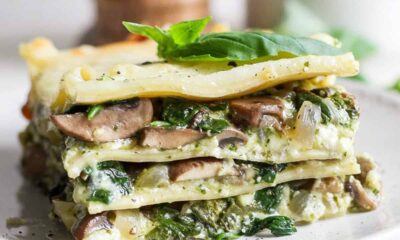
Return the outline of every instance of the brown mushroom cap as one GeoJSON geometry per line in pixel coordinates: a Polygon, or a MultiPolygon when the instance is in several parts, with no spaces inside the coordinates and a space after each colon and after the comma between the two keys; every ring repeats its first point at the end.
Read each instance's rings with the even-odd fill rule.
{"type": "Polygon", "coordinates": [[[169,165],[169,176],[171,181],[182,181],[198,179],[203,179],[210,178],[218,176],[235,175],[235,176],[239,174],[239,171],[232,165],[231,169],[227,169],[223,172],[221,172],[223,165],[223,160],[218,159],[209,157],[205,158],[197,158],[186,160],[174,162],[169,165]]]}
{"type": "Polygon", "coordinates": [[[217,140],[218,139],[220,148],[221,147],[224,147],[229,144],[246,144],[248,140],[248,138],[244,133],[237,129],[232,127],[230,127],[225,129],[220,133],[216,135],[217,140]]]}
{"type": "Polygon", "coordinates": [[[137,131],[142,128],[147,124],[151,122],[153,114],[153,109],[151,101],[148,99],[140,99],[140,100],[117,104],[107,107],[98,113],[93,119],[89,120],[85,113],[64,114],[51,116],[51,119],[57,128],[65,134],[84,141],[93,142],[103,142],[130,137],[137,131]]]}
{"type": "Polygon", "coordinates": [[[363,186],[360,181],[352,176],[351,176],[347,182],[346,181],[345,187],[346,191],[350,193],[354,200],[356,204],[366,210],[372,210],[377,208],[379,203],[379,196],[375,196],[371,191],[367,191],[363,186]]]}
{"type": "Polygon", "coordinates": [[[255,97],[257,98],[238,99],[230,101],[230,107],[233,113],[233,122],[238,125],[242,125],[255,127],[259,127],[263,120],[263,115],[270,115],[283,120],[283,111],[284,107],[283,103],[280,99],[272,97],[255,97]]]}
{"type": "Polygon", "coordinates": [[[194,142],[203,138],[207,135],[206,134],[196,130],[190,129],[168,129],[155,127],[153,128],[145,128],[141,136],[140,145],[142,146],[158,148],[165,149],[173,149],[194,142]]]}
{"type": "Polygon", "coordinates": [[[361,183],[364,183],[367,177],[368,173],[376,168],[376,166],[374,162],[369,158],[367,156],[359,155],[357,157],[357,161],[360,166],[361,170],[361,172],[360,174],[355,176],[356,178],[360,180],[361,183]]]}
{"type": "Polygon", "coordinates": [[[73,235],[76,240],[82,240],[88,235],[93,232],[104,229],[111,229],[113,225],[112,224],[109,220],[107,214],[108,216],[108,212],[105,212],[101,213],[92,215],[88,214],[83,218],[74,226],[73,235]]]}

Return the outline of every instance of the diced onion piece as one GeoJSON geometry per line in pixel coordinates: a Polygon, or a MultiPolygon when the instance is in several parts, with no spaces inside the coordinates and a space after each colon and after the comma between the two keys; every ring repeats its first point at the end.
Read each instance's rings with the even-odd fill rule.
{"type": "Polygon", "coordinates": [[[166,186],[169,184],[169,180],[168,167],[164,165],[155,165],[147,169],[144,169],[140,175],[138,177],[135,184],[136,187],[159,187],[166,186]]]}
{"type": "Polygon", "coordinates": [[[331,119],[333,123],[345,123],[349,122],[350,119],[347,113],[344,109],[338,109],[333,102],[329,99],[324,99],[322,100],[328,108],[330,113],[331,113],[331,119]]]}
{"type": "Polygon", "coordinates": [[[295,139],[303,143],[307,148],[311,148],[314,142],[314,138],[317,125],[321,119],[321,110],[319,106],[315,105],[308,101],[304,101],[298,113],[295,125],[296,129],[295,130],[295,139]]]}

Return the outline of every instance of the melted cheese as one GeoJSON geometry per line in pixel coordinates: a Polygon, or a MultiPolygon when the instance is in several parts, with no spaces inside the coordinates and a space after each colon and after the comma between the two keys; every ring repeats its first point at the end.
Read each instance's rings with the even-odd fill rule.
{"type": "Polygon", "coordinates": [[[75,202],[82,203],[87,206],[89,213],[93,214],[109,210],[131,209],[149,205],[170,202],[213,199],[224,198],[254,192],[262,188],[274,186],[278,184],[295,180],[314,178],[320,178],[356,174],[360,172],[359,166],[356,162],[354,158],[346,160],[312,161],[302,162],[294,165],[290,165],[284,170],[277,174],[275,181],[271,183],[262,182],[258,183],[243,181],[243,184],[228,183],[224,183],[214,178],[179,182],[172,183],[165,187],[150,187],[134,188],[130,194],[114,200],[108,204],[99,203],[99,202],[86,201],[88,194],[88,188],[80,184],[75,185],[73,196],[75,202]]]}
{"type": "Polygon", "coordinates": [[[294,139],[290,133],[281,136],[277,133],[272,133],[266,136],[266,139],[260,140],[256,132],[248,132],[248,141],[246,145],[240,145],[233,149],[228,147],[220,148],[216,137],[210,137],[191,144],[186,145],[178,149],[164,150],[139,146],[134,139],[126,139],[95,145],[91,144],[87,144],[70,139],[67,143],[67,149],[64,154],[63,160],[64,166],[70,178],[74,178],[78,177],[83,169],[88,166],[94,166],[99,162],[111,160],[131,162],[162,162],[208,156],[219,158],[228,158],[252,161],[272,163],[283,163],[301,161],[312,159],[339,159],[346,155],[349,156],[353,155],[353,145],[355,132],[357,128],[358,123],[354,123],[352,127],[335,126],[331,124],[320,124],[316,132],[314,144],[311,148],[305,147],[303,143],[294,139]]]}

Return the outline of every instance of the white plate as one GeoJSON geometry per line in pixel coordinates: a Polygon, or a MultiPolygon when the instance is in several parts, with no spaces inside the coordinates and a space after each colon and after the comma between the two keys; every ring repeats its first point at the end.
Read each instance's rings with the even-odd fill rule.
{"type": "MultiPolygon", "coordinates": [[[[399,239],[395,237],[400,234],[400,196],[399,192],[400,162],[398,155],[400,147],[400,98],[394,94],[386,92],[374,91],[355,83],[344,82],[350,92],[356,95],[362,110],[360,129],[357,136],[356,147],[358,151],[366,151],[373,155],[380,166],[382,170],[385,196],[382,203],[378,210],[372,212],[348,215],[344,217],[320,221],[314,224],[298,227],[298,232],[292,236],[279,238],[280,240],[287,239],[342,239],[340,240],[365,238],[376,239],[399,239]]],[[[50,221],[47,216],[50,207],[47,198],[41,195],[39,191],[31,185],[23,180],[18,169],[21,151],[16,136],[18,131],[22,130],[26,123],[19,114],[19,109],[25,99],[27,86],[23,86],[21,79],[6,78],[2,75],[2,85],[0,97],[1,107],[0,112],[0,128],[1,132],[0,147],[0,239],[72,239],[61,224],[50,221]],[[32,221],[32,225],[9,229],[5,226],[8,217],[22,217],[32,221]]]]}

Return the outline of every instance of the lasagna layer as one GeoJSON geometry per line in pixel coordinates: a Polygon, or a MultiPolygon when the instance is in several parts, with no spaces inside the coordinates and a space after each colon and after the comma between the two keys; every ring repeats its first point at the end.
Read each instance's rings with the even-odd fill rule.
{"type": "Polygon", "coordinates": [[[296,223],[313,222],[319,219],[339,216],[353,210],[369,210],[376,207],[379,201],[381,193],[380,181],[374,163],[367,156],[359,156],[358,161],[362,166],[362,173],[354,175],[302,180],[287,182],[283,184],[234,197],[211,200],[195,201],[156,205],[144,208],[125,210],[113,210],[93,215],[87,214],[85,208],[81,205],[61,200],[54,200],[54,211],[78,240],[107,239],[179,239],[182,230],[188,236],[195,238],[211,238],[246,235],[258,221],[275,216],[277,221],[282,220],[281,215],[290,216],[296,223]]]}
{"type": "MultiPolygon", "coordinates": [[[[100,176],[99,182],[105,185],[100,185],[99,189],[118,192],[112,193],[115,197],[106,202],[100,201],[97,195],[93,195],[93,188],[77,180],[74,186],[73,198],[75,202],[84,204],[88,209],[89,213],[93,214],[109,210],[130,209],[162,203],[185,201],[214,199],[230,197],[253,192],[268,187],[274,186],[281,183],[297,180],[313,178],[320,178],[356,174],[360,172],[359,164],[353,158],[345,160],[308,161],[295,164],[290,164],[280,172],[276,173],[275,179],[271,182],[265,181],[257,181],[257,177],[248,180],[244,179],[247,175],[237,176],[226,176],[171,182],[157,186],[135,186],[121,194],[121,190],[113,185],[109,186],[110,182],[105,180],[100,176]]],[[[100,196],[104,195],[104,191],[100,191],[100,196]]]]}

